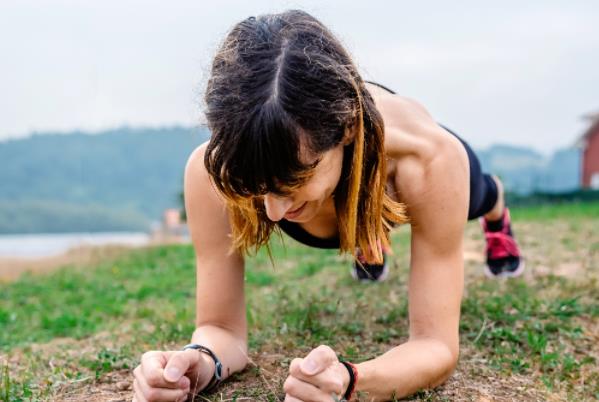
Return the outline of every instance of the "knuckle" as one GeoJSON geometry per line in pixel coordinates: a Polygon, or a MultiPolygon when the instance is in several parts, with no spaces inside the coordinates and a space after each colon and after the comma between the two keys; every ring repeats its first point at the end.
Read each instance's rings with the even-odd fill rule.
{"type": "Polygon", "coordinates": [[[137,397],[141,392],[140,387],[139,389],[139,384],[137,380],[134,380],[133,385],[134,394],[134,398],[137,399],[137,397]]]}
{"type": "Polygon", "coordinates": [[[188,349],[181,351],[176,351],[178,352],[175,354],[179,354],[184,355],[190,358],[194,358],[202,354],[200,353],[203,353],[198,350],[192,348],[188,348],[188,349]]]}
{"type": "Polygon", "coordinates": [[[150,359],[154,357],[156,353],[156,351],[148,351],[144,353],[143,353],[140,359],[141,363],[142,362],[145,360],[146,360],[150,359]]]}
{"type": "Polygon", "coordinates": [[[148,402],[152,402],[157,401],[159,396],[159,392],[157,389],[151,388],[146,391],[145,396],[148,402]]]}
{"type": "Polygon", "coordinates": [[[189,391],[187,390],[181,390],[180,392],[180,396],[176,398],[177,402],[185,402],[187,399],[189,395],[189,391]]]}
{"type": "Polygon", "coordinates": [[[330,346],[322,344],[324,345],[319,345],[316,350],[320,353],[324,355],[330,355],[332,352],[334,355],[334,352],[330,346]]]}
{"type": "Polygon", "coordinates": [[[332,378],[331,376],[327,376],[321,380],[321,388],[328,391],[333,392],[337,392],[338,388],[340,387],[339,382],[336,378],[332,378]]]}
{"type": "Polygon", "coordinates": [[[294,377],[289,376],[285,381],[283,387],[284,391],[287,393],[293,393],[293,392],[295,389],[296,385],[296,381],[294,377]]]}
{"type": "Polygon", "coordinates": [[[186,389],[190,388],[191,384],[191,381],[189,377],[185,376],[183,376],[179,381],[179,383],[178,383],[180,387],[186,389]]]}
{"type": "Polygon", "coordinates": [[[298,373],[299,371],[300,366],[303,359],[299,358],[294,358],[291,362],[289,368],[290,373],[298,373]]]}
{"type": "Polygon", "coordinates": [[[345,390],[343,389],[343,385],[341,380],[335,379],[337,380],[332,380],[330,383],[330,387],[331,391],[337,394],[342,394],[345,390]]]}
{"type": "Polygon", "coordinates": [[[190,356],[185,352],[187,351],[178,351],[174,353],[173,353],[168,360],[168,362],[172,364],[174,362],[179,363],[184,361],[187,360],[187,356],[190,356]]]}
{"type": "Polygon", "coordinates": [[[153,372],[151,376],[150,374],[146,379],[146,383],[151,387],[157,387],[161,385],[160,378],[156,375],[152,375],[154,374],[153,372]]]}

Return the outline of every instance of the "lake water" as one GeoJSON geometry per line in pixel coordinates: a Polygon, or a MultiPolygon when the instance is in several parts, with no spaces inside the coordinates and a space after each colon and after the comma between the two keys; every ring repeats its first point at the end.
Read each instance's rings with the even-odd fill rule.
{"type": "Polygon", "coordinates": [[[101,233],[75,233],[53,234],[30,234],[8,235],[0,235],[0,257],[37,258],[57,255],[61,254],[74,247],[85,246],[121,245],[134,246],[143,246],[149,243],[150,237],[147,233],[139,232],[103,232],[101,233]]]}

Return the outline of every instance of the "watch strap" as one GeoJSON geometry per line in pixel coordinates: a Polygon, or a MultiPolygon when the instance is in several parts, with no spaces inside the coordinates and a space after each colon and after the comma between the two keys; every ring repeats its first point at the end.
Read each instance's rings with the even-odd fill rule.
{"type": "Polygon", "coordinates": [[[220,360],[212,350],[202,345],[191,343],[184,346],[181,350],[194,349],[209,355],[214,361],[215,365],[215,370],[213,376],[208,384],[202,391],[209,392],[215,388],[221,383],[222,379],[222,364],[220,360]]]}

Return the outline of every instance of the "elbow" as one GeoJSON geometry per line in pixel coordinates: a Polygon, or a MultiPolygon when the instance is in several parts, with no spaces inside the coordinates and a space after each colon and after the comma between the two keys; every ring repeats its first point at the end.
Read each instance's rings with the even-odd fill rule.
{"type": "Polygon", "coordinates": [[[435,386],[441,385],[442,384],[446,382],[451,376],[455,370],[457,366],[458,360],[457,358],[452,358],[450,361],[446,362],[446,363],[443,369],[443,373],[438,382],[435,386]]]}
{"type": "Polygon", "coordinates": [[[457,366],[459,358],[459,344],[453,345],[449,345],[443,342],[439,347],[438,354],[439,374],[435,380],[431,385],[431,389],[432,388],[436,387],[446,382],[451,376],[455,370],[457,366]]]}

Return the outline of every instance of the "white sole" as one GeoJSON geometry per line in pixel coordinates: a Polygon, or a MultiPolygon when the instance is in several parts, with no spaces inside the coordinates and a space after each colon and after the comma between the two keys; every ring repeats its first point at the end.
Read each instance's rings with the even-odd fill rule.
{"type": "Polygon", "coordinates": [[[383,265],[383,270],[380,276],[376,279],[367,279],[359,278],[357,274],[356,270],[353,265],[350,272],[352,277],[356,280],[360,282],[380,282],[384,281],[388,278],[389,272],[388,263],[387,263],[383,265]]]}
{"type": "Polygon", "coordinates": [[[502,272],[498,275],[493,274],[488,265],[485,264],[484,269],[485,275],[489,278],[503,278],[501,277],[510,278],[514,278],[520,276],[523,272],[525,267],[525,263],[523,258],[521,258],[518,266],[516,270],[512,272],[502,272]]]}

